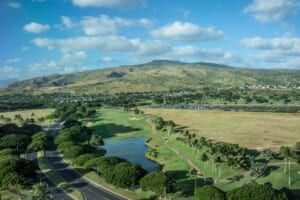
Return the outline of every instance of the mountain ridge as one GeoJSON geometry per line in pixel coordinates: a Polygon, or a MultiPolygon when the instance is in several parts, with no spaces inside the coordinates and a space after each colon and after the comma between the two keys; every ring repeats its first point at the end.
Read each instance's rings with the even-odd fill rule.
{"type": "Polygon", "coordinates": [[[148,63],[133,65],[126,65],[110,68],[92,70],[67,74],[57,74],[29,79],[29,80],[20,81],[9,85],[7,91],[18,92],[27,91],[37,93],[49,92],[82,93],[97,93],[112,94],[122,92],[158,92],[174,90],[198,89],[207,86],[225,87],[232,86],[236,86],[255,85],[259,84],[266,85],[286,85],[299,84],[300,76],[300,70],[284,69],[250,69],[233,67],[219,64],[202,62],[190,63],[168,60],[154,60],[148,63]]]}

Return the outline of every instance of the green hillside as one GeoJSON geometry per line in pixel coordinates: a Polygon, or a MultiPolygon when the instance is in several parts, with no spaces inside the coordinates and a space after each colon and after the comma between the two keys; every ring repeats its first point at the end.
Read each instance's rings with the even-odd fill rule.
{"type": "Polygon", "coordinates": [[[186,63],[164,60],[158,60],[147,63],[138,65],[122,66],[114,68],[94,70],[70,74],[46,76],[23,81],[12,84],[3,92],[25,92],[38,93],[61,92],[81,94],[84,93],[103,93],[110,94],[124,92],[153,92],[189,89],[197,89],[206,86],[215,86],[220,87],[254,85],[282,85],[282,86],[299,84],[300,76],[300,70],[265,70],[237,68],[221,65],[209,63],[186,63]]]}

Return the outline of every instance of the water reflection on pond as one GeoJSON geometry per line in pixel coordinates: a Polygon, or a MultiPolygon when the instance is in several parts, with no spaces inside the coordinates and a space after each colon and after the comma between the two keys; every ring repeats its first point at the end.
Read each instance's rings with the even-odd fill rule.
{"type": "Polygon", "coordinates": [[[132,138],[117,140],[104,140],[105,145],[103,146],[107,151],[106,155],[109,156],[117,156],[125,159],[133,163],[139,164],[145,169],[149,172],[154,171],[158,165],[158,163],[152,161],[147,159],[145,156],[146,151],[149,149],[144,143],[146,139],[145,137],[134,137],[136,138],[132,138]]]}

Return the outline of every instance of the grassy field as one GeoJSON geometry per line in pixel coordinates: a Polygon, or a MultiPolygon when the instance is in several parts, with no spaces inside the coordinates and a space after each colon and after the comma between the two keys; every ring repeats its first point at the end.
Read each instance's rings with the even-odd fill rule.
{"type": "Polygon", "coordinates": [[[99,134],[104,138],[118,139],[122,139],[131,137],[148,136],[151,134],[151,129],[145,120],[145,117],[141,115],[136,115],[132,112],[126,112],[120,109],[101,109],[96,115],[92,117],[85,120],[85,123],[93,129],[95,133],[99,134]]]}
{"type": "MultiPolygon", "coordinates": [[[[151,119],[153,119],[152,115],[134,115],[133,112],[126,112],[120,109],[100,109],[95,116],[86,120],[85,123],[93,128],[95,133],[97,133],[105,138],[115,139],[119,139],[142,136],[150,138],[146,144],[156,151],[156,157],[147,153],[147,157],[163,165],[164,171],[172,172],[177,184],[177,189],[181,192],[171,195],[172,199],[192,199],[195,181],[194,177],[188,175],[192,168],[185,160],[188,159],[200,168],[201,173],[210,180],[218,178],[221,182],[215,184],[224,191],[230,190],[251,182],[251,177],[248,175],[238,181],[230,183],[221,181],[232,177],[245,174],[245,170],[232,168],[224,164],[217,166],[222,170],[219,177],[219,170],[213,170],[213,165],[211,161],[201,162],[198,155],[193,153],[192,148],[175,139],[179,134],[168,135],[166,132],[158,131],[153,131],[152,126],[151,119]],[[174,150],[175,148],[180,153],[180,157],[174,150]],[[185,197],[179,196],[180,193],[186,194],[185,197]]],[[[270,173],[265,177],[259,178],[257,181],[261,183],[271,182],[275,188],[289,187],[292,190],[299,190],[300,186],[300,181],[298,173],[300,170],[300,166],[293,164],[291,168],[292,185],[288,187],[288,175],[283,173],[283,166],[272,167],[270,173]]],[[[300,115],[273,114],[271,113],[244,113],[209,111],[205,117],[203,115],[204,120],[208,120],[207,115],[211,116],[210,120],[212,120],[213,116],[217,117],[218,113],[224,115],[235,115],[236,120],[242,116],[250,118],[252,114],[252,125],[253,127],[255,114],[260,115],[259,120],[256,120],[256,123],[265,124],[259,121],[268,116],[269,121],[272,116],[279,120],[282,118],[295,116],[295,118],[300,115]]],[[[137,198],[148,195],[138,190],[133,193],[125,190],[120,193],[133,199],[139,199],[137,198]]],[[[92,172],[85,175],[99,184],[103,184],[113,190],[119,192],[114,186],[107,185],[92,172]]],[[[200,178],[197,182],[198,186],[205,184],[200,178]]],[[[196,119],[189,120],[186,116],[185,121],[192,121],[196,124],[196,119]]],[[[227,125],[227,132],[230,134],[229,127],[234,125],[227,125]]],[[[181,109],[175,116],[179,119],[181,109]]],[[[172,119],[177,123],[183,125],[171,117],[165,119],[172,119]]],[[[148,113],[152,110],[144,110],[148,113]]],[[[156,112],[165,110],[153,110],[156,112]]],[[[223,117],[228,120],[229,116],[223,117]]],[[[274,127],[268,124],[269,128],[274,127]]],[[[283,121],[280,126],[284,125],[283,121]]],[[[294,122],[295,127],[298,125],[294,122]]],[[[212,129],[214,125],[210,125],[212,129]]],[[[200,150],[205,152],[205,149],[200,150]]]]}
{"type": "Polygon", "coordinates": [[[216,141],[223,141],[231,143],[236,143],[251,149],[265,149],[269,148],[275,150],[284,145],[291,145],[300,140],[299,136],[300,124],[300,113],[274,113],[252,112],[217,111],[206,111],[186,110],[164,109],[143,109],[145,113],[163,117],[166,120],[173,120],[175,123],[186,127],[193,132],[200,136],[203,136],[216,141]]]}
{"type": "MultiPolygon", "coordinates": [[[[46,118],[49,115],[54,112],[54,109],[31,109],[27,110],[24,110],[8,112],[0,112],[0,115],[3,115],[4,117],[9,118],[13,121],[10,122],[13,123],[20,124],[20,121],[15,119],[15,115],[16,115],[20,114],[24,120],[32,118],[34,119],[36,123],[39,123],[38,119],[42,117],[46,118]]],[[[46,125],[49,123],[52,123],[48,120],[46,120],[43,122],[39,124],[46,125]]],[[[6,123],[4,121],[0,120],[0,124],[2,123],[6,123]]]]}

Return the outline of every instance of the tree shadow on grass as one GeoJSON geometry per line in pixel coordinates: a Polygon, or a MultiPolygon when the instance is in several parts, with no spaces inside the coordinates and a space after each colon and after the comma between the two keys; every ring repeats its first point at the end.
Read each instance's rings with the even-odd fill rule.
{"type": "Polygon", "coordinates": [[[139,128],[135,128],[118,124],[112,123],[105,123],[107,124],[103,124],[95,126],[92,128],[94,133],[98,134],[104,138],[108,138],[113,137],[118,134],[134,132],[143,130],[139,128]]]}
{"type": "Polygon", "coordinates": [[[176,132],[180,132],[179,133],[187,129],[189,127],[185,126],[176,126],[176,132]]]}
{"type": "Polygon", "coordinates": [[[170,175],[170,176],[176,180],[185,179],[187,178],[188,171],[184,170],[170,170],[165,172],[170,175]]]}
{"type": "Polygon", "coordinates": [[[181,192],[181,196],[184,197],[189,197],[194,195],[195,187],[196,185],[196,188],[202,187],[202,186],[214,184],[212,183],[214,182],[209,179],[205,179],[207,180],[200,178],[196,178],[198,179],[192,178],[187,178],[182,180],[181,180],[177,182],[177,187],[181,192]]]}
{"type": "Polygon", "coordinates": [[[274,171],[278,169],[280,167],[278,166],[268,166],[265,172],[264,177],[266,177],[270,175],[272,171],[274,171]]]}
{"type": "Polygon", "coordinates": [[[90,116],[87,118],[81,121],[88,122],[94,122],[101,121],[104,119],[102,118],[103,114],[102,113],[99,113],[95,114],[91,116],[90,116]]]}

